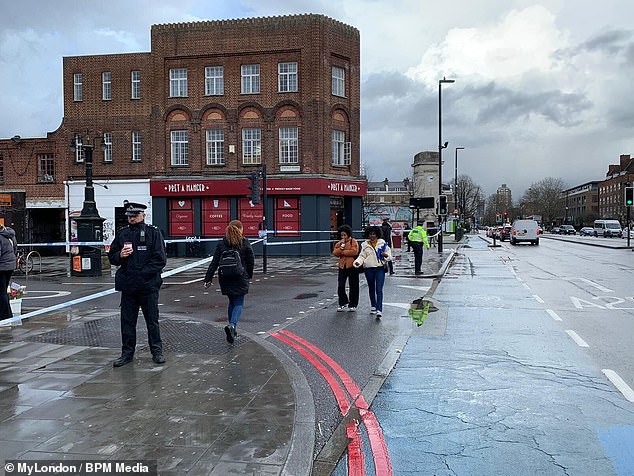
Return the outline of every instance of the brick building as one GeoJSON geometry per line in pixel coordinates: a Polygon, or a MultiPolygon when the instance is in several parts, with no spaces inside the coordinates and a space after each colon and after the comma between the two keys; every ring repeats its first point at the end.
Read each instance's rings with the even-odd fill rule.
{"type": "MultiPolygon", "coordinates": [[[[47,199],[60,212],[71,216],[82,208],[85,171],[85,144],[94,144],[93,169],[95,197],[100,215],[105,218],[104,241],[109,243],[119,223],[124,223],[122,204],[123,198],[147,203],[149,219],[171,237],[219,237],[230,219],[242,219],[249,236],[256,236],[265,215],[267,228],[277,232],[269,241],[300,235],[316,240],[319,234],[305,235],[304,231],[331,231],[344,222],[359,229],[366,183],[359,175],[360,153],[360,42],[358,29],[321,15],[304,15],[157,25],[151,28],[151,52],[68,57],[63,58],[64,116],[61,126],[46,138],[33,140],[50,161],[49,172],[39,181],[32,153],[21,143],[22,160],[31,170],[15,182],[6,175],[4,185],[26,191],[26,201],[47,199]],[[248,201],[248,175],[262,172],[265,166],[267,181],[267,202],[256,206],[248,201]],[[74,152],[67,147],[70,142],[76,146],[74,152]]],[[[328,252],[328,245],[305,245],[279,254],[328,252]]],[[[0,140],[0,154],[17,156],[17,145],[0,140]]],[[[34,220],[27,202],[27,222],[34,220]]]]}
{"type": "Polygon", "coordinates": [[[624,225],[626,222],[626,207],[624,204],[624,187],[634,184],[634,161],[629,154],[622,154],[618,164],[613,164],[609,165],[605,180],[598,183],[598,211],[600,219],[617,219],[624,225]]]}

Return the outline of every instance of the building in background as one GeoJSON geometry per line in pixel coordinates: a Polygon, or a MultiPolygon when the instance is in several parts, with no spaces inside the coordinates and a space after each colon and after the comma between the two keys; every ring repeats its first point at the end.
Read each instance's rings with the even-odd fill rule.
{"type": "Polygon", "coordinates": [[[413,185],[409,178],[405,178],[400,181],[391,181],[386,177],[382,182],[368,182],[363,212],[363,221],[364,225],[381,225],[384,218],[389,218],[395,238],[395,247],[400,246],[402,230],[407,223],[411,228],[413,213],[409,205],[410,199],[413,195],[413,185]]]}
{"type": "Polygon", "coordinates": [[[599,218],[598,195],[598,181],[592,181],[567,189],[562,192],[562,198],[566,211],[563,222],[571,224],[577,227],[588,226],[592,226],[595,219],[599,218]]]}
{"type": "MultiPolygon", "coordinates": [[[[44,139],[25,140],[20,144],[0,144],[0,157],[7,171],[7,157],[20,158],[13,166],[23,174],[5,174],[5,186],[25,192],[27,214],[41,207],[58,210],[57,221],[65,224],[80,209],[85,173],[85,144],[93,144],[93,176],[97,206],[107,232],[123,222],[122,199],[131,197],[147,205],[153,222],[169,238],[220,237],[231,218],[244,221],[247,236],[256,237],[265,217],[271,243],[290,237],[327,241],[320,244],[270,248],[270,254],[329,254],[329,234],[345,223],[360,229],[366,182],[360,175],[360,38],[358,29],[321,15],[311,14],[261,18],[155,25],[151,29],[151,52],[67,57],[63,58],[64,116],[61,126],[44,139]],[[249,175],[262,173],[266,166],[267,202],[259,205],[249,201],[249,175]]],[[[58,230],[37,238],[33,228],[26,227],[25,241],[51,241],[58,230]]]]}
{"type": "Polygon", "coordinates": [[[634,161],[629,154],[622,154],[618,164],[610,164],[604,180],[598,183],[598,219],[614,219],[619,220],[623,226],[626,221],[626,214],[627,210],[624,201],[624,187],[633,185],[634,179],[634,161]]]}
{"type": "Polygon", "coordinates": [[[513,206],[511,189],[504,183],[496,190],[496,213],[502,214],[507,213],[507,214],[511,211],[513,206]]]}

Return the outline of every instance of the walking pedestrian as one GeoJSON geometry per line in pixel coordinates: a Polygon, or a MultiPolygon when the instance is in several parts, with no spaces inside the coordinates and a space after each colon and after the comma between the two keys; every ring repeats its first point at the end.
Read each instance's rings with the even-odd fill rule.
{"type": "MultiPolygon", "coordinates": [[[[382,237],[387,244],[392,250],[392,227],[390,223],[389,218],[384,218],[381,227],[382,237]]],[[[393,262],[391,259],[388,263],[389,274],[394,276],[393,262]]]]}
{"type": "Polygon", "coordinates": [[[13,317],[7,291],[12,275],[16,267],[16,253],[15,251],[17,246],[15,236],[15,231],[11,228],[0,224],[0,320],[9,319],[13,317]]]}
{"type": "Polygon", "coordinates": [[[423,247],[430,248],[430,246],[426,230],[423,222],[419,221],[417,226],[410,231],[408,235],[408,243],[410,243],[414,252],[414,259],[415,275],[419,275],[422,274],[421,268],[424,249],[423,247]]]}
{"type": "Polygon", "coordinates": [[[387,264],[392,258],[391,249],[381,237],[381,228],[377,226],[368,226],[365,231],[366,240],[362,244],[360,254],[354,262],[354,266],[359,268],[363,265],[369,293],[371,306],[370,314],[375,314],[377,319],[380,319],[382,315],[383,289],[387,264]]]}
{"type": "Polygon", "coordinates": [[[120,367],[132,361],[134,356],[136,345],[136,329],[139,311],[141,309],[147,326],[148,338],[152,359],[157,364],[164,364],[165,360],[160,332],[158,301],[160,288],[162,284],[161,273],[167,262],[164,242],[160,231],[157,227],[145,223],[145,212],[147,205],[124,201],[124,207],[128,225],[117,233],[110,246],[108,257],[111,264],[119,267],[115,276],[115,289],[121,292],[121,318],[122,352],[120,357],[113,362],[113,367],[120,367]]]}
{"type": "Polygon", "coordinates": [[[345,311],[352,312],[356,311],[359,299],[359,272],[354,266],[354,261],[359,253],[359,246],[357,240],[352,237],[352,231],[349,225],[342,225],[339,229],[340,240],[335,245],[333,251],[333,255],[339,258],[338,267],[338,302],[339,306],[337,310],[339,312],[345,311]],[[346,293],[346,281],[348,281],[349,289],[349,297],[346,293]]]}
{"type": "Polygon", "coordinates": [[[243,235],[243,224],[237,220],[232,220],[227,226],[224,237],[217,245],[211,262],[204,278],[204,287],[209,288],[213,281],[214,275],[218,269],[221,293],[227,296],[229,301],[227,312],[229,324],[224,327],[227,341],[232,344],[237,336],[237,325],[243,309],[245,296],[248,292],[250,280],[253,276],[254,264],[254,254],[250,243],[243,235]]]}

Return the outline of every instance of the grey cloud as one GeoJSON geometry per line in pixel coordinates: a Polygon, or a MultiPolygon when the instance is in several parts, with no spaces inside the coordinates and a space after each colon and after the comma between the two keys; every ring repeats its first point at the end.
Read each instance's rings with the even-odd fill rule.
{"type": "Polygon", "coordinates": [[[623,55],[627,61],[628,54],[631,58],[631,50],[634,45],[634,30],[611,30],[594,36],[587,40],[573,47],[558,50],[554,55],[555,59],[560,60],[571,59],[579,55],[586,53],[593,53],[606,54],[612,56],[616,56],[623,55]]]}
{"type": "Polygon", "coordinates": [[[562,127],[571,127],[581,123],[580,114],[592,107],[592,103],[585,95],[578,93],[565,93],[556,90],[532,92],[520,91],[514,91],[508,88],[500,87],[494,83],[490,83],[483,87],[466,87],[464,93],[475,103],[480,105],[477,120],[487,123],[492,122],[500,122],[511,123],[520,118],[527,118],[533,115],[539,115],[552,122],[562,127]]]}

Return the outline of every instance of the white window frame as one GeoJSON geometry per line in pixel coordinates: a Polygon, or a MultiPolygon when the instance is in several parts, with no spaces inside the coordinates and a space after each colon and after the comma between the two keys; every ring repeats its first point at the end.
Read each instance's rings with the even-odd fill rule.
{"type": "Polygon", "coordinates": [[[351,165],[351,142],[345,142],[345,131],[334,129],[332,131],[332,165],[339,166],[346,166],[351,165]]]}
{"type": "Polygon", "coordinates": [[[225,140],[224,129],[218,128],[211,129],[206,129],[206,165],[225,165],[224,146],[225,140]]]}
{"type": "Polygon", "coordinates": [[[171,140],[171,166],[187,166],[188,164],[189,145],[188,132],[187,130],[174,130],[170,132],[171,140]]]}
{"type": "Polygon", "coordinates": [[[169,70],[170,82],[170,97],[188,97],[188,91],[187,68],[174,68],[169,70]]]}
{"type": "Polygon", "coordinates": [[[85,159],[85,151],[83,147],[83,139],[81,135],[77,134],[75,134],[75,159],[76,163],[83,163],[85,159]]]}
{"type": "Polygon", "coordinates": [[[298,62],[283,62],[278,64],[278,92],[298,92],[298,62]]]}
{"type": "Polygon", "coordinates": [[[112,100],[111,72],[110,71],[102,72],[102,100],[112,100]]]}
{"type": "Polygon", "coordinates": [[[254,165],[261,164],[261,129],[257,128],[244,128],[242,131],[242,159],[244,165],[254,165]]]}
{"type": "Polygon", "coordinates": [[[345,97],[345,69],[339,66],[332,66],[332,95],[340,97],[345,97]]]}
{"type": "Polygon", "coordinates": [[[298,151],[299,153],[298,142],[298,127],[279,127],[279,164],[298,164],[299,160],[298,151]]]}
{"type": "Polygon", "coordinates": [[[103,158],[104,162],[112,162],[113,159],[112,154],[112,133],[106,131],[103,135],[103,158]]]}
{"type": "Polygon", "coordinates": [[[55,165],[54,154],[50,153],[43,153],[38,155],[38,178],[40,182],[50,183],[55,181],[55,165]]]}
{"type": "Polygon", "coordinates": [[[132,131],[131,135],[132,153],[132,161],[136,162],[140,162],[142,157],[141,154],[142,154],[141,133],[138,131],[132,131]]]}
{"type": "Polygon", "coordinates": [[[131,73],[131,99],[141,99],[141,71],[137,70],[133,70],[131,73]]]}
{"type": "Polygon", "coordinates": [[[74,73],[73,78],[73,95],[74,101],[79,102],[83,101],[83,77],[82,73],[74,73]]]}
{"type": "Polygon", "coordinates": [[[224,66],[209,66],[205,68],[205,95],[212,96],[220,95],[224,95],[224,66]]]}
{"type": "Polygon", "coordinates": [[[248,64],[246,65],[241,65],[241,94],[260,94],[260,64],[248,64]]]}

